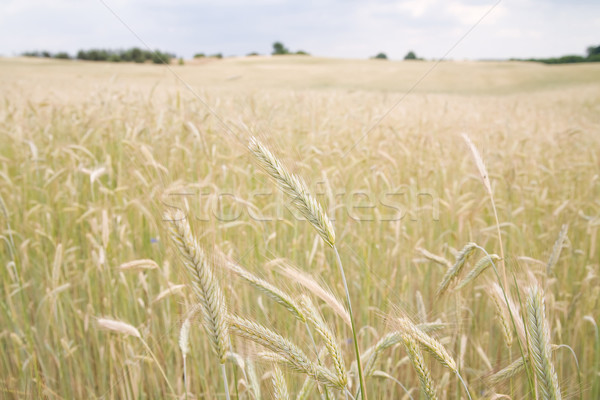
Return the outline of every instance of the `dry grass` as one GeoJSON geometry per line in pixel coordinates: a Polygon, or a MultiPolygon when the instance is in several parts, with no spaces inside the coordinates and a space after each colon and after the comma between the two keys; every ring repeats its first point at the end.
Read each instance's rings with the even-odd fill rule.
{"type": "MultiPolygon", "coordinates": [[[[340,300],[344,295],[333,252],[308,222],[295,219],[284,198],[255,163],[245,146],[252,133],[298,176],[327,211],[335,227],[335,242],[345,267],[361,346],[369,372],[366,382],[370,399],[395,399],[419,391],[423,383],[401,341],[391,333],[398,308],[414,322],[441,321],[436,332],[428,332],[456,363],[474,398],[487,391],[520,399],[532,395],[539,371],[549,371],[548,364],[530,358],[523,317],[546,322],[537,340],[549,360],[548,345],[568,344],[578,359],[582,384],[573,358],[563,349],[552,351],[551,363],[563,397],[600,398],[600,338],[597,333],[600,298],[600,182],[599,176],[600,69],[598,65],[548,66],[519,63],[443,63],[352,151],[346,152],[431,64],[356,61],[292,58],[229,60],[174,68],[236,132],[241,141],[223,132],[213,116],[162,67],[0,58],[0,271],[2,300],[0,310],[0,398],[157,398],[185,394],[182,355],[178,341],[181,324],[198,300],[179,285],[190,284],[169,241],[167,224],[161,220],[165,207],[184,209],[201,245],[208,250],[215,245],[252,274],[282,291],[290,305],[308,294],[327,324],[330,345],[321,355],[324,365],[320,367],[304,323],[263,293],[216,266],[213,278],[220,285],[229,311],[292,340],[311,375],[326,385],[316,385],[301,374],[283,372],[290,397],[316,398],[321,393],[343,395],[335,387],[344,364],[353,395],[358,390],[348,318],[340,300]],[[489,266],[457,291],[450,283],[442,297],[435,296],[447,267],[466,243],[475,242],[492,254],[501,254],[493,210],[469,149],[460,134],[466,131],[484,160],[500,221],[512,319],[501,293],[487,296],[499,279],[489,266]],[[307,286],[329,288],[337,299],[313,293],[268,262],[279,257],[315,279],[307,286]],[[135,329],[143,340],[98,329],[97,316],[109,315],[135,329]],[[527,288],[535,284],[543,289],[545,310],[539,314],[532,299],[527,310],[527,288]],[[371,364],[366,349],[384,343],[371,364]],[[502,322],[494,320],[497,307],[502,322]]],[[[185,341],[188,397],[223,398],[222,383],[207,334],[192,322],[185,341]]],[[[259,379],[273,367],[257,356],[265,349],[234,337],[231,345],[245,367],[227,360],[230,393],[244,399],[266,397],[273,391],[271,379],[259,379]]],[[[440,398],[466,397],[455,376],[426,352],[416,361],[427,370],[440,398]]],[[[485,254],[479,252],[462,266],[469,272],[485,254]]],[[[554,391],[552,370],[546,388],[554,391]]]]}

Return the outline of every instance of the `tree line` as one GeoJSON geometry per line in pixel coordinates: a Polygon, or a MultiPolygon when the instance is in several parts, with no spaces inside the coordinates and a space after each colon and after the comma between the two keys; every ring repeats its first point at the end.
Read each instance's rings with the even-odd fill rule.
{"type": "Polygon", "coordinates": [[[567,55],[559,57],[553,58],[537,58],[521,59],[511,58],[510,61],[523,61],[538,62],[546,64],[566,64],[570,63],[593,62],[600,62],[600,45],[596,46],[591,46],[587,48],[587,56],[575,55],[567,55]]]}
{"type": "MultiPolygon", "coordinates": [[[[115,50],[101,49],[79,50],[74,58],[65,52],[51,53],[47,51],[34,51],[21,53],[24,56],[63,59],[74,59],[93,61],[126,62],[133,62],[140,63],[151,62],[157,64],[170,63],[171,59],[176,58],[175,54],[167,52],[145,50],[136,47],[126,50],[115,50]]],[[[600,62],[600,45],[587,47],[587,56],[575,55],[566,55],[561,57],[551,58],[529,58],[525,59],[511,58],[510,61],[521,61],[540,62],[546,64],[559,64],[589,62],[600,62]]],[[[272,55],[287,55],[291,54],[304,55],[310,55],[307,52],[300,50],[292,52],[280,42],[274,42],[272,55]]],[[[406,60],[422,60],[413,51],[409,51],[404,58],[406,60]]],[[[375,59],[387,59],[387,55],[382,52],[373,57],[375,59]]],[[[193,58],[199,58],[206,57],[205,53],[196,53],[193,58]]],[[[222,53],[217,53],[208,57],[223,58],[222,53]]],[[[259,53],[254,52],[247,55],[252,56],[259,55],[259,53]]],[[[182,58],[179,63],[183,63],[182,58]]]]}
{"type": "Polygon", "coordinates": [[[158,51],[160,50],[151,51],[135,47],[130,49],[122,50],[99,49],[79,50],[74,58],[65,52],[51,53],[47,51],[36,51],[24,52],[22,56],[35,57],[53,58],[60,59],[75,59],[91,61],[126,62],[131,62],[140,63],[151,62],[157,64],[170,63],[171,59],[176,57],[173,53],[158,51]]]}

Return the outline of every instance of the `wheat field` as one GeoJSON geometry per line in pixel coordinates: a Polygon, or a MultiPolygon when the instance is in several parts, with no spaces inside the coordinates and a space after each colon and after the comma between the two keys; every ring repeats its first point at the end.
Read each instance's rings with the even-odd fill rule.
{"type": "Polygon", "coordinates": [[[335,60],[292,56],[276,58],[234,58],[172,67],[9,58],[0,59],[0,295],[0,397],[61,399],[252,398],[311,399],[361,398],[359,371],[364,375],[364,396],[371,399],[468,398],[600,398],[600,65],[589,64],[549,66],[512,62],[398,62],[335,60]],[[295,192],[308,208],[278,189],[284,185],[260,162],[261,147],[247,148],[255,136],[307,190],[295,192]],[[180,210],[189,224],[172,226],[166,211],[180,210]],[[340,271],[345,271],[351,314],[340,271]],[[477,153],[487,170],[483,180],[477,153]],[[355,343],[363,365],[357,369],[355,343]]]}

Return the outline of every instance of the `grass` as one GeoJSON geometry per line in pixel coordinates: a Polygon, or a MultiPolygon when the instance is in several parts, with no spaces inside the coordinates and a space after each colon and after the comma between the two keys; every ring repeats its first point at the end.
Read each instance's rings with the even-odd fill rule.
{"type": "MultiPolygon", "coordinates": [[[[322,299],[281,272],[291,263],[341,299],[346,296],[333,251],[280,193],[246,148],[252,131],[295,174],[301,177],[335,226],[335,243],[345,270],[363,366],[368,365],[367,392],[370,399],[394,399],[427,387],[423,395],[442,398],[467,398],[459,378],[422,347],[428,336],[453,359],[473,398],[496,392],[518,398],[555,393],[555,375],[563,397],[600,398],[598,322],[600,258],[600,154],[600,65],[547,66],[524,63],[443,63],[351,152],[346,152],[431,64],[291,58],[236,60],[174,67],[235,130],[239,138],[223,132],[214,117],[162,67],[0,58],[0,279],[0,398],[151,398],[177,396],[224,398],[223,382],[210,339],[195,319],[187,332],[186,390],[179,339],[181,326],[198,302],[189,283],[161,215],[170,206],[185,210],[231,311],[247,337],[267,327],[275,352],[281,342],[303,356],[291,359],[325,382],[346,371],[353,396],[358,388],[351,326],[322,299]],[[491,297],[493,283],[501,283],[490,266],[458,291],[457,287],[485,255],[478,248],[438,296],[436,292],[462,248],[471,241],[493,254],[504,252],[508,295],[521,320],[511,321],[501,295],[491,297]],[[297,301],[307,294],[328,326],[311,337],[309,325],[294,317],[278,291],[297,301]],[[488,169],[504,248],[500,249],[495,214],[463,133],[468,133],[488,169]],[[220,251],[250,272],[250,281],[274,285],[264,293],[218,261],[220,251]],[[98,317],[127,323],[140,334],[133,337],[98,329],[98,317]],[[421,329],[441,321],[419,341],[399,328],[408,323],[421,329]],[[552,346],[568,344],[578,359],[581,381],[572,355],[552,346]],[[383,342],[371,366],[368,349],[383,342]],[[528,357],[532,342],[544,358],[528,357]],[[399,331],[390,347],[381,340],[399,331]],[[317,358],[312,340],[325,349],[317,358]],[[541,388],[540,370],[551,383],[541,388]]],[[[303,374],[289,371],[278,353],[262,354],[265,348],[231,335],[236,362],[225,362],[232,398],[271,397],[276,387],[281,398],[311,391],[305,398],[343,395],[343,391],[307,381],[303,374]],[[283,363],[272,375],[274,362],[283,363]]]]}

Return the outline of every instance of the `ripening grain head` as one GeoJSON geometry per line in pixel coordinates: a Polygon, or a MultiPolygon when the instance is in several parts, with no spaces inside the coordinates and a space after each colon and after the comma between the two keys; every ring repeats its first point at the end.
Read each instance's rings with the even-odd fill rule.
{"type": "Polygon", "coordinates": [[[141,339],[141,335],[137,328],[127,323],[115,320],[104,318],[99,318],[97,321],[98,326],[104,329],[123,334],[128,335],[134,336],[141,339]]]}
{"type": "Polygon", "coordinates": [[[276,157],[261,143],[256,138],[252,137],[250,141],[249,148],[261,166],[275,181],[282,192],[286,194],[292,199],[292,203],[298,210],[313,226],[321,237],[328,245],[333,247],[335,243],[335,234],[332,223],[320,205],[310,193],[306,185],[302,179],[295,175],[290,173],[276,157]]]}

